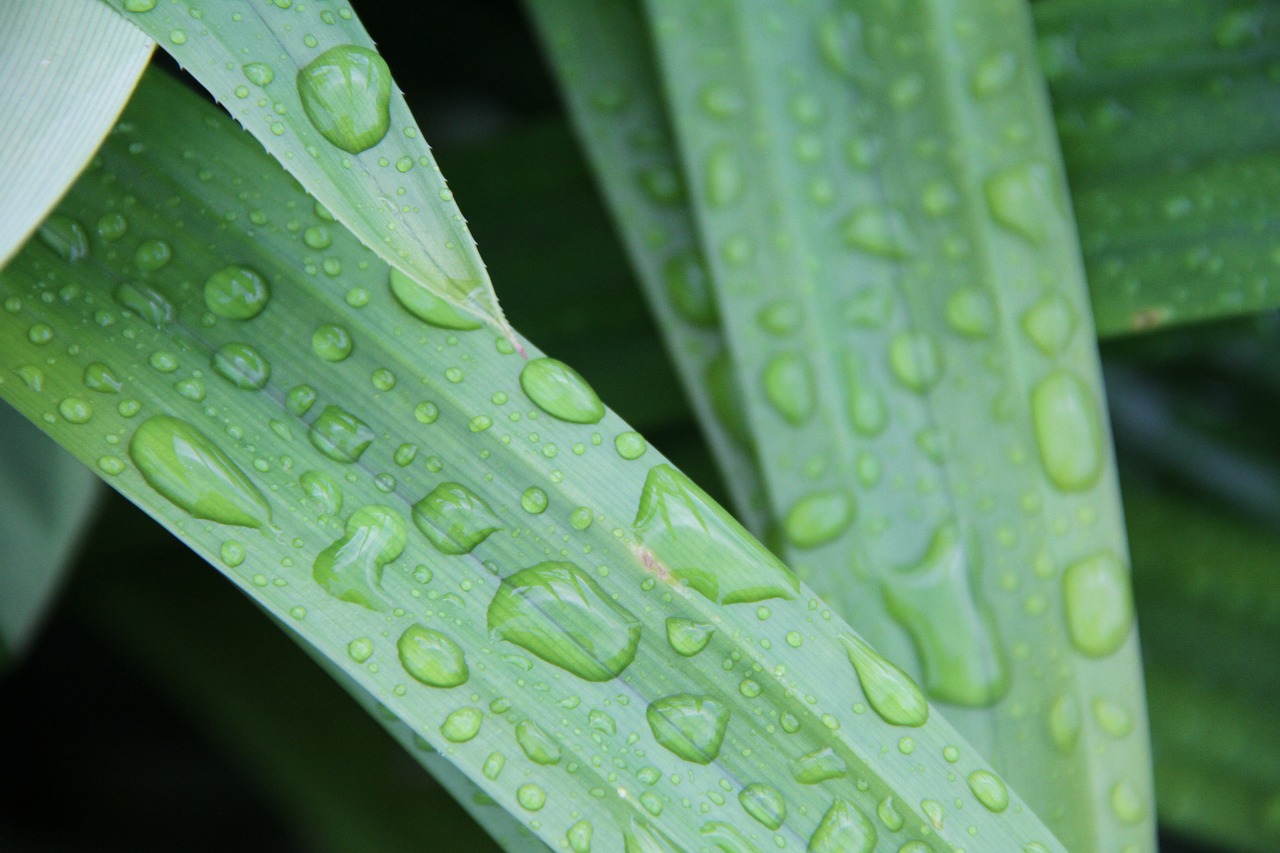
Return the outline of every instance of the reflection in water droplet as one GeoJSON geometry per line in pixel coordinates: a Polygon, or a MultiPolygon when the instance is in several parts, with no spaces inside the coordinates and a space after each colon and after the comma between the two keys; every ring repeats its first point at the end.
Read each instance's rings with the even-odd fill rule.
{"type": "Polygon", "coordinates": [[[617,677],[634,659],[641,634],[641,624],[630,612],[609,598],[589,575],[568,562],[544,562],[504,578],[487,611],[488,628],[504,640],[518,645],[542,659],[588,681],[601,682],[617,677]]]}
{"type": "Polygon", "coordinates": [[[406,672],[416,680],[429,686],[441,688],[452,688],[465,683],[469,677],[469,670],[462,650],[449,636],[419,624],[414,624],[405,630],[397,641],[397,648],[400,661],[406,672]]]}
{"type": "Polygon", "coordinates": [[[878,841],[878,834],[871,820],[855,806],[841,799],[837,799],[826,812],[810,839],[807,849],[808,853],[869,853],[875,848],[878,841]]]}
{"type": "Polygon", "coordinates": [[[353,341],[351,335],[345,327],[334,324],[321,324],[313,333],[311,343],[313,352],[322,359],[329,362],[340,362],[349,357],[353,349],[353,341]]]}
{"type": "Polygon", "coordinates": [[[521,807],[530,811],[538,811],[546,804],[546,793],[541,787],[533,783],[527,783],[517,788],[516,797],[521,807]]]}
{"type": "Polygon", "coordinates": [[[730,718],[730,710],[712,697],[682,693],[661,698],[651,703],[646,710],[646,719],[657,742],[676,755],[688,761],[699,764],[708,764],[718,756],[730,718]]]}
{"type": "Polygon", "coordinates": [[[1063,599],[1068,630],[1072,645],[1082,654],[1097,658],[1109,656],[1119,650],[1129,635],[1134,619],[1132,597],[1125,567],[1115,555],[1109,552],[1101,552],[1073,563],[1063,573],[1063,599]]]}
{"type": "Polygon", "coordinates": [[[266,499],[244,472],[219,448],[191,424],[171,416],[159,415],[144,421],[135,431],[130,441],[129,455],[148,484],[172,503],[196,517],[230,525],[258,528],[271,519],[266,499]]]}
{"type": "Polygon", "coordinates": [[[840,640],[855,671],[869,704],[884,721],[892,725],[916,727],[924,725],[929,716],[929,707],[921,690],[907,674],[872,649],[865,641],[855,635],[841,634],[840,640]]]}
{"type": "Polygon", "coordinates": [[[761,545],[735,520],[682,473],[668,464],[652,467],[646,479],[633,527],[645,550],[641,558],[660,576],[667,573],[710,600],[720,604],[754,602],[772,598],[793,598],[799,589],[799,582],[777,558],[761,545]]]}
{"type": "Polygon", "coordinates": [[[85,424],[92,418],[93,408],[85,399],[77,397],[64,398],[58,405],[59,413],[69,424],[85,424]]]}
{"type": "Polygon", "coordinates": [[[437,550],[444,554],[457,555],[469,553],[492,533],[501,528],[498,517],[480,497],[462,485],[444,481],[413,506],[413,522],[437,550]]]}
{"type": "Polygon", "coordinates": [[[358,153],[373,147],[385,137],[390,125],[390,104],[392,77],[385,61],[374,50],[354,45],[344,45],[328,49],[298,71],[296,85],[305,113],[313,126],[331,144],[349,153],[358,153]]]}
{"type": "Polygon", "coordinates": [[[375,590],[380,586],[383,568],[402,554],[407,543],[407,530],[402,517],[390,507],[370,504],[353,512],[346,523],[344,535],[318,554],[313,565],[312,575],[315,581],[331,595],[340,600],[354,603],[373,610],[385,609],[382,600],[375,590]]]}
{"type": "Polygon", "coordinates": [[[599,422],[605,414],[605,407],[594,391],[580,375],[569,366],[555,359],[547,358],[536,358],[525,363],[520,375],[521,386],[527,396],[542,410],[564,421],[581,424],[593,424],[599,422]]]}

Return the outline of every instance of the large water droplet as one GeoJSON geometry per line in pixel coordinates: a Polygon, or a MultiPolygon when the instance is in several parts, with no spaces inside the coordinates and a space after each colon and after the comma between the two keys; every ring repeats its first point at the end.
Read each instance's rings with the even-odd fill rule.
{"type": "Polygon", "coordinates": [[[795,547],[805,549],[821,546],[838,538],[852,523],[856,512],[853,496],[841,488],[812,493],[798,500],[785,515],[784,528],[788,539],[795,547]]]}
{"type": "Polygon", "coordinates": [[[346,463],[355,463],[372,442],[375,434],[363,421],[335,405],[328,405],[308,429],[308,438],[312,445],[325,456],[336,461],[346,463]]]}
{"type": "Polygon", "coordinates": [[[207,279],[204,288],[205,303],[212,313],[220,317],[237,320],[249,320],[259,315],[265,308],[270,298],[270,291],[266,281],[255,270],[239,265],[231,265],[218,270],[207,279]]]}
{"type": "Polygon", "coordinates": [[[335,363],[343,361],[349,357],[353,351],[354,343],[349,331],[345,327],[335,324],[322,324],[316,328],[312,335],[311,344],[313,352],[324,361],[335,363]]]}
{"type": "Polygon", "coordinates": [[[816,406],[812,369],[806,359],[801,355],[793,353],[774,355],[765,366],[762,379],[766,397],[774,409],[786,420],[795,425],[803,425],[812,415],[816,406]]]}
{"type": "Polygon", "coordinates": [[[882,590],[889,614],[908,631],[922,664],[925,688],[931,698],[969,707],[986,707],[1001,697],[1008,686],[1008,674],[991,615],[979,605],[974,588],[976,551],[962,540],[954,523],[946,523],[935,532],[926,553],[918,563],[885,576],[882,590]]]}
{"type": "Polygon", "coordinates": [[[594,391],[580,375],[566,364],[551,358],[536,358],[525,363],[520,375],[520,383],[527,396],[540,408],[555,417],[572,423],[591,424],[599,422],[605,414],[605,407],[594,391]]]}
{"type": "Polygon", "coordinates": [[[386,63],[374,50],[354,45],[344,45],[328,49],[298,71],[296,85],[305,113],[313,126],[331,144],[349,153],[359,153],[372,147],[384,138],[390,126],[390,102],[392,78],[386,63]]]}
{"type": "Polygon", "coordinates": [[[416,680],[431,687],[450,688],[464,684],[469,679],[469,670],[462,650],[449,636],[419,624],[413,624],[403,632],[397,642],[398,657],[406,672],[416,680]]]}
{"type": "Polygon", "coordinates": [[[478,495],[458,483],[443,482],[413,506],[413,522],[437,550],[444,554],[457,555],[469,553],[486,538],[501,527],[498,517],[478,495]]]}
{"type": "Polygon", "coordinates": [[[345,535],[320,552],[314,561],[312,574],[315,581],[331,595],[343,601],[351,602],[373,610],[384,610],[383,602],[375,590],[380,586],[383,567],[403,554],[407,539],[407,529],[402,517],[390,507],[370,504],[352,513],[346,524],[345,535]]]}
{"type": "Polygon", "coordinates": [[[813,785],[836,778],[844,777],[847,772],[847,765],[841,757],[828,747],[813,751],[801,756],[794,761],[792,771],[794,778],[802,784],[813,785]]]}
{"type": "Polygon", "coordinates": [[[902,670],[875,651],[862,639],[853,635],[841,634],[840,640],[855,671],[869,704],[884,721],[893,725],[915,727],[924,726],[929,714],[929,706],[919,686],[902,670]]]}
{"type": "Polygon", "coordinates": [[[986,199],[993,218],[999,224],[1034,244],[1041,244],[1048,236],[1048,222],[1052,221],[1056,206],[1053,190],[1053,172],[1043,163],[1034,162],[1016,165],[992,174],[984,183],[986,199]]]}
{"type": "Polygon", "coordinates": [[[771,830],[778,830],[785,820],[787,815],[786,801],[778,790],[764,783],[753,783],[744,787],[738,794],[739,801],[745,811],[754,819],[771,830]]]}
{"type": "Polygon", "coordinates": [[[841,232],[844,242],[850,247],[887,258],[900,260],[910,256],[912,240],[905,218],[896,211],[877,206],[868,206],[857,209],[841,223],[841,232]]]}
{"type": "Polygon", "coordinates": [[[1008,790],[1004,782],[997,776],[989,771],[983,770],[976,770],[969,775],[968,784],[971,791],[983,806],[993,813],[1000,813],[1005,811],[1009,804],[1008,790]]]}
{"type": "Polygon", "coordinates": [[[91,250],[87,233],[83,226],[76,220],[59,214],[51,214],[37,231],[38,240],[55,252],[65,261],[73,263],[88,255],[91,250]]]}
{"type": "Polygon", "coordinates": [[[587,819],[582,819],[573,824],[568,831],[566,837],[570,850],[574,853],[591,853],[592,848],[591,844],[594,830],[592,825],[587,819]]]}
{"type": "Polygon", "coordinates": [[[718,604],[754,602],[771,598],[793,598],[799,589],[799,581],[776,557],[761,545],[734,519],[682,473],[664,463],[651,469],[646,479],[633,527],[645,550],[641,559],[660,576],[667,574],[687,584],[698,593],[718,604]]]}
{"type": "Polygon", "coordinates": [[[1103,657],[1113,654],[1123,645],[1133,624],[1133,603],[1125,567],[1117,557],[1109,552],[1103,552],[1080,560],[1069,566],[1063,574],[1063,600],[1067,625],[1072,644],[1079,652],[1091,657],[1103,657]]]}
{"type": "Polygon", "coordinates": [[[536,764],[543,765],[555,765],[561,760],[561,752],[559,744],[540,727],[535,723],[529,720],[523,720],[515,726],[515,734],[518,745],[527,757],[536,764]]]}
{"type": "Polygon", "coordinates": [[[1103,429],[1097,403],[1093,394],[1080,378],[1060,368],[1051,373],[1037,384],[1031,393],[1031,413],[1040,457],[1046,473],[1055,486],[1066,491],[1082,491],[1093,485],[1100,475],[1104,460],[1103,429]]]}
{"type": "Polygon", "coordinates": [[[389,274],[389,285],[395,299],[405,310],[425,323],[441,328],[463,331],[477,329],[483,325],[481,321],[458,310],[451,304],[397,269],[391,268],[389,274]]]}
{"type": "Polygon", "coordinates": [[[310,470],[299,476],[299,483],[307,497],[313,501],[316,509],[320,514],[332,516],[340,512],[343,504],[343,493],[341,487],[331,478],[318,470],[310,470]]]}
{"type": "Polygon", "coordinates": [[[730,718],[730,710],[712,697],[682,693],[661,698],[651,703],[646,710],[646,719],[657,742],[676,755],[688,761],[699,764],[708,764],[718,756],[730,718]]]}
{"type": "Polygon", "coordinates": [[[679,617],[670,617],[665,621],[668,643],[677,653],[685,657],[695,656],[705,648],[715,630],[713,626],[696,622],[692,620],[679,617]]]}
{"type": "Polygon", "coordinates": [[[878,841],[878,834],[871,820],[855,806],[838,798],[827,811],[811,837],[807,849],[808,853],[869,853],[875,848],[878,841]]]}
{"type": "Polygon", "coordinates": [[[103,394],[116,394],[122,389],[122,383],[108,366],[100,362],[94,362],[86,366],[82,376],[82,381],[86,388],[103,394]]]}
{"type": "Polygon", "coordinates": [[[715,327],[718,322],[718,310],[709,276],[700,253],[692,249],[687,249],[673,255],[663,265],[663,278],[667,294],[675,310],[685,319],[698,326],[709,328],[715,327]]]}
{"type": "Polygon", "coordinates": [[[450,713],[440,728],[442,735],[451,742],[462,743],[470,741],[479,733],[483,720],[483,711],[478,708],[469,706],[460,708],[450,713]]]}
{"type": "Polygon", "coordinates": [[[544,562],[504,578],[487,611],[488,627],[500,637],[585,680],[599,682],[615,678],[634,660],[641,633],[640,623],[630,612],[609,598],[589,575],[568,562],[544,562]]]}
{"type": "Polygon", "coordinates": [[[222,345],[215,353],[212,362],[213,370],[241,390],[260,390],[268,383],[271,373],[270,365],[259,351],[245,343],[233,342],[222,345]]]}
{"type": "Polygon", "coordinates": [[[230,525],[258,528],[271,519],[267,500],[245,473],[218,447],[191,424],[168,415],[159,415],[148,419],[139,426],[130,440],[129,455],[148,484],[172,503],[196,517],[230,525]]]}
{"type": "Polygon", "coordinates": [[[131,311],[141,319],[159,329],[172,321],[176,313],[174,308],[167,298],[153,288],[139,282],[127,282],[119,285],[113,290],[113,297],[123,307],[131,311]]]}
{"type": "Polygon", "coordinates": [[[527,783],[517,788],[516,798],[521,807],[529,811],[538,811],[546,804],[546,794],[544,789],[535,783],[527,783]]]}

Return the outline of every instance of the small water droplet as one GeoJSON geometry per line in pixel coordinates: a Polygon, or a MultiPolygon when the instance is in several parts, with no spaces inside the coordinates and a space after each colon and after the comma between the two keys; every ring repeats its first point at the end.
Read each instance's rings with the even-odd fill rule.
{"type": "Polygon", "coordinates": [[[885,826],[890,832],[897,832],[902,829],[905,823],[903,816],[897,809],[892,796],[885,797],[877,806],[877,815],[885,826]]]}
{"type": "Polygon", "coordinates": [[[1045,355],[1054,356],[1063,351],[1074,333],[1076,324],[1075,312],[1068,301],[1060,293],[1053,293],[1045,296],[1023,315],[1021,322],[1022,328],[1028,337],[1045,355]]]}
{"type": "Polygon", "coordinates": [[[1009,804],[1008,790],[1005,784],[999,777],[987,770],[977,770],[968,775],[968,784],[971,791],[981,804],[993,813],[1001,813],[1005,811],[1009,804]]]}
{"type": "Polygon", "coordinates": [[[895,260],[905,259],[911,254],[912,238],[905,218],[898,211],[876,206],[858,208],[841,223],[841,234],[846,245],[872,254],[895,260]]]}
{"type": "Polygon", "coordinates": [[[270,84],[274,79],[274,72],[270,65],[260,62],[251,62],[242,66],[242,71],[247,79],[252,83],[260,87],[270,84]]]}
{"type": "Polygon", "coordinates": [[[270,298],[270,290],[265,280],[255,270],[239,265],[231,265],[218,270],[206,280],[204,288],[205,303],[211,312],[220,317],[237,320],[249,320],[259,315],[265,308],[270,298]]]}
{"type": "Polygon", "coordinates": [[[1048,235],[1048,224],[1057,208],[1054,195],[1053,174],[1049,167],[1043,163],[1033,162],[1011,166],[988,177],[984,184],[984,192],[993,219],[1000,225],[1037,245],[1043,243],[1048,235]]]}
{"type": "Polygon", "coordinates": [[[345,327],[334,324],[324,324],[316,328],[312,336],[311,343],[313,352],[322,359],[329,362],[340,362],[349,357],[353,349],[353,339],[345,327]]]}
{"type": "Polygon", "coordinates": [[[705,167],[706,190],[708,203],[713,207],[721,208],[729,206],[739,199],[744,187],[744,178],[737,154],[729,144],[720,144],[713,148],[706,158],[705,167]]]}
{"type": "Polygon", "coordinates": [[[151,272],[159,270],[168,264],[172,258],[172,248],[168,243],[162,240],[152,240],[141,243],[135,253],[135,263],[140,270],[151,272]]]}
{"type": "Polygon", "coordinates": [[[298,71],[296,85],[305,112],[312,125],[332,145],[350,153],[360,153],[378,144],[385,136],[390,126],[390,103],[392,78],[386,63],[376,51],[355,45],[344,45],[328,49],[298,71]]]}
{"type": "Polygon", "coordinates": [[[870,853],[877,845],[878,835],[872,821],[855,806],[841,799],[836,799],[825,814],[810,838],[807,849],[808,853],[870,853]]]}
{"type": "Polygon", "coordinates": [[[349,657],[357,663],[363,663],[369,659],[372,655],[374,650],[374,645],[372,640],[366,637],[362,637],[353,640],[348,644],[347,649],[349,657]]]}
{"type": "Polygon", "coordinates": [[[139,318],[158,328],[172,322],[176,314],[174,307],[165,296],[153,288],[139,282],[127,282],[119,285],[113,290],[113,297],[120,305],[136,314],[139,318]]]}
{"type": "Polygon", "coordinates": [[[942,366],[940,349],[933,337],[923,331],[901,331],[894,336],[890,344],[889,353],[890,366],[895,378],[910,390],[922,393],[934,386],[942,374],[942,366]]]}
{"type": "Polygon", "coordinates": [[[719,316],[712,285],[701,254],[690,248],[674,254],[663,265],[663,279],[668,297],[678,314],[695,325],[706,328],[712,328],[718,324],[719,316]]]}
{"type": "Polygon", "coordinates": [[[82,398],[76,397],[69,397],[62,400],[58,407],[60,415],[68,422],[72,424],[85,424],[91,419],[93,412],[91,404],[82,398]]]}
{"type": "Polygon", "coordinates": [[[945,309],[947,321],[951,328],[965,337],[980,338],[988,336],[994,330],[996,319],[994,306],[987,291],[978,287],[961,287],[953,291],[947,300],[945,309]]]}
{"type": "Polygon", "coordinates": [[[301,417],[307,413],[314,404],[317,398],[317,392],[311,386],[303,384],[296,386],[290,390],[286,396],[286,408],[296,416],[301,417]]]}
{"type": "Polygon", "coordinates": [[[533,783],[526,783],[517,789],[516,798],[521,807],[530,811],[538,811],[546,804],[546,793],[541,787],[533,783]]]}
{"type": "Polygon", "coordinates": [[[1129,780],[1122,780],[1114,785],[1110,793],[1110,803],[1113,812],[1121,822],[1130,825],[1135,825],[1143,821],[1146,815],[1146,808],[1136,787],[1129,780]]]}
{"type": "Polygon", "coordinates": [[[637,459],[644,455],[647,450],[647,442],[639,433],[632,431],[627,431],[617,435],[614,440],[615,449],[619,456],[628,461],[637,459]]]}
{"type": "Polygon", "coordinates": [[[998,51],[985,56],[976,66],[970,79],[970,87],[976,97],[985,98],[996,94],[1009,87],[1016,77],[1017,71],[1017,58],[1011,51],[998,51]]]}
{"type": "Polygon", "coordinates": [[[467,706],[455,710],[449,714],[441,725],[440,730],[445,739],[454,743],[462,743],[470,741],[479,733],[483,720],[483,711],[479,708],[467,706]]]}
{"type": "Polygon", "coordinates": [[[565,836],[572,853],[591,853],[592,847],[593,826],[588,820],[582,819],[572,825],[565,836]]]}
{"type": "Polygon", "coordinates": [[[1073,751],[1082,728],[1079,706],[1074,697],[1069,694],[1064,694],[1056,699],[1050,709],[1048,717],[1049,733],[1054,744],[1062,754],[1068,755],[1073,751]]]}

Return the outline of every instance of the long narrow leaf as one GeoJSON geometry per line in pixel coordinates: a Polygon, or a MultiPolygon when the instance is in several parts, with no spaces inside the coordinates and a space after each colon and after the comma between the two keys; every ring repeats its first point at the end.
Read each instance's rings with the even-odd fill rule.
{"type": "Polygon", "coordinates": [[[1084,279],[1027,10],[1021,2],[744,3],[649,0],[652,28],[721,309],[774,513],[792,566],[895,661],[905,661],[979,749],[1007,774],[1072,849],[1150,848],[1154,842],[1144,703],[1128,587],[1126,551],[1084,279]],[[1132,724],[1109,732],[1089,710],[1101,698],[1122,708],[1132,724]]]}
{"type": "Polygon", "coordinates": [[[0,354],[21,371],[4,374],[1,394],[173,531],[423,738],[551,846],[598,850],[807,845],[813,850],[896,850],[912,839],[935,851],[981,843],[995,849],[1064,849],[901,672],[887,663],[694,485],[601,404],[575,374],[531,348],[528,362],[490,332],[441,329],[413,292],[392,289],[386,268],[335,225],[329,250],[318,255],[304,235],[326,219],[249,139],[171,84],[152,80],[60,211],[76,218],[116,211],[131,223],[127,238],[97,241],[74,263],[36,240],[1,275],[0,354]],[[139,265],[161,238],[170,244],[169,263],[139,265]]]}

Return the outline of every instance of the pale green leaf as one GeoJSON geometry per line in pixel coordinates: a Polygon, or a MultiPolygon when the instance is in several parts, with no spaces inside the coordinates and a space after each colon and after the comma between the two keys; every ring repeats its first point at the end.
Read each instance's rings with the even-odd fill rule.
{"type": "Polygon", "coordinates": [[[88,161],[118,116],[151,54],[153,42],[94,0],[42,0],[0,4],[0,115],[4,118],[0,126],[0,183],[5,201],[0,207],[0,264],[6,263],[42,221],[88,161]]]}
{"type": "Polygon", "coordinates": [[[118,210],[131,226],[119,241],[94,240],[89,254],[71,262],[36,240],[1,275],[0,358],[17,368],[39,361],[47,381],[38,392],[6,371],[0,393],[139,503],[457,767],[550,846],[617,850],[626,845],[788,845],[836,849],[895,850],[911,838],[940,851],[981,841],[995,849],[1062,848],[1014,792],[1008,791],[910,680],[882,660],[724,512],[613,413],[601,413],[568,371],[551,385],[520,381],[529,362],[492,331],[443,329],[420,321],[390,293],[388,270],[336,224],[323,254],[307,245],[306,229],[326,221],[251,141],[172,84],[157,78],[146,84],[98,161],[59,209],[76,219],[118,210]],[[99,363],[122,381],[118,394],[86,387],[84,371],[99,363]]]}
{"type": "MultiPolygon", "coordinates": [[[[487,273],[457,205],[384,60],[349,5],[334,2],[241,4],[104,0],[152,37],[193,75],[331,214],[379,256],[430,291],[423,299],[441,298],[508,331],[487,273]]],[[[325,248],[327,226],[316,226],[308,238],[317,250],[325,248]]]]}

